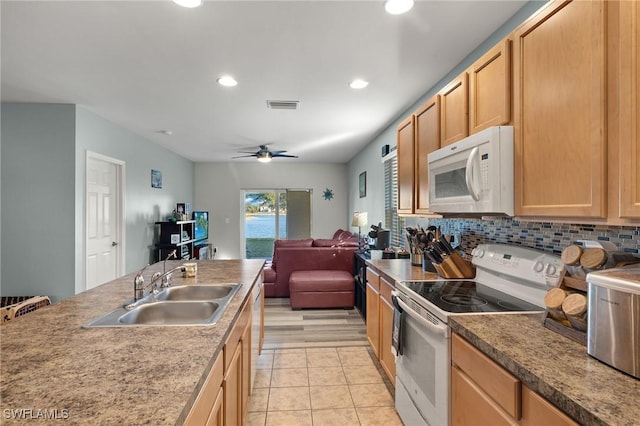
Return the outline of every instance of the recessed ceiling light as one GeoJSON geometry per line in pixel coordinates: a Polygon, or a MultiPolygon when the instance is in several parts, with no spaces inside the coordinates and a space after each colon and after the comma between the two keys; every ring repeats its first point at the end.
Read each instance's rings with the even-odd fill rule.
{"type": "Polygon", "coordinates": [[[198,7],[202,5],[202,0],[173,0],[174,3],[183,7],[189,8],[193,8],[198,7]]]}
{"type": "Polygon", "coordinates": [[[360,79],[356,79],[349,83],[349,87],[353,89],[362,89],[368,86],[369,83],[367,81],[360,79]]]}
{"type": "Polygon", "coordinates": [[[402,14],[408,12],[412,8],[414,4],[414,0],[387,0],[385,3],[385,9],[387,13],[395,15],[402,14]]]}
{"type": "Polygon", "coordinates": [[[233,77],[226,75],[217,79],[217,82],[221,85],[227,87],[232,87],[237,85],[238,83],[233,77]]]}
{"type": "Polygon", "coordinates": [[[172,136],[173,132],[170,130],[158,130],[158,133],[168,136],[172,136]]]}

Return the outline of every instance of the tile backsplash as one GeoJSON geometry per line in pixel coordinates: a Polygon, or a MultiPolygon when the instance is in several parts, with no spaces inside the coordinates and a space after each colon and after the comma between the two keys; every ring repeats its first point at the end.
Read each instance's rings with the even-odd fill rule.
{"type": "Polygon", "coordinates": [[[495,243],[520,245],[541,250],[559,255],[566,246],[573,244],[579,244],[577,240],[594,240],[609,241],[613,243],[622,251],[635,254],[640,254],[640,227],[573,224],[546,222],[537,222],[521,221],[507,216],[487,219],[424,219],[416,220],[416,224],[425,228],[432,225],[441,227],[443,234],[452,234],[460,237],[460,245],[468,254],[477,245],[483,243],[495,243]]]}

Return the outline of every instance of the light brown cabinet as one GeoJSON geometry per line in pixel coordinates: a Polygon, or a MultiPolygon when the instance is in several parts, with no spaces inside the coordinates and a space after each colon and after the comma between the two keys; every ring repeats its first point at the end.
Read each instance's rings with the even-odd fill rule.
{"type": "Polygon", "coordinates": [[[185,421],[185,426],[217,425],[222,425],[223,411],[222,403],[223,399],[223,356],[221,355],[216,359],[202,388],[196,399],[194,404],[185,421]]]}
{"type": "Polygon", "coordinates": [[[606,163],[607,159],[606,112],[606,69],[605,42],[606,38],[605,5],[603,1],[572,1],[556,0],[551,2],[516,30],[514,34],[514,65],[515,183],[515,215],[581,217],[602,218],[606,216],[606,163]]]}
{"type": "Polygon", "coordinates": [[[453,143],[469,135],[468,114],[468,77],[465,71],[461,75],[447,85],[439,92],[441,105],[440,118],[440,148],[453,143]]]}
{"type": "Polygon", "coordinates": [[[242,343],[238,342],[235,346],[235,349],[229,358],[228,365],[226,369],[223,383],[224,395],[224,424],[227,426],[240,426],[242,423],[242,369],[241,359],[242,351],[242,343]]]}
{"type": "Polygon", "coordinates": [[[415,133],[415,174],[414,178],[415,184],[415,192],[414,213],[419,214],[429,214],[428,154],[440,148],[440,99],[439,95],[435,95],[424,104],[414,113],[415,133]]]}
{"type": "Polygon", "coordinates": [[[542,397],[534,392],[456,333],[452,333],[451,342],[451,426],[471,426],[479,424],[537,426],[574,426],[578,424],[542,397]]]}
{"type": "Polygon", "coordinates": [[[367,282],[366,293],[366,320],[367,338],[372,349],[391,382],[395,385],[395,358],[392,352],[392,344],[393,316],[394,310],[391,299],[391,292],[395,286],[385,278],[381,276],[369,266],[366,271],[367,282]]]}
{"type": "Polygon", "coordinates": [[[511,120],[511,71],[512,67],[511,56],[511,40],[507,38],[492,48],[474,63],[468,70],[469,82],[469,134],[473,134],[489,127],[509,124],[511,120]]]}
{"type": "Polygon", "coordinates": [[[412,214],[415,208],[414,199],[415,182],[414,177],[415,173],[414,124],[414,119],[413,115],[403,121],[397,128],[397,164],[398,170],[397,174],[398,184],[398,206],[397,210],[399,214],[412,214]]]}
{"type": "Polygon", "coordinates": [[[370,266],[366,270],[366,334],[370,345],[376,357],[379,357],[380,340],[379,327],[379,301],[380,275],[374,271],[370,266]]]}
{"type": "Polygon", "coordinates": [[[640,218],[640,78],[640,5],[635,1],[607,2],[609,22],[609,101],[609,193],[609,216],[611,222],[624,224],[640,218]]]}

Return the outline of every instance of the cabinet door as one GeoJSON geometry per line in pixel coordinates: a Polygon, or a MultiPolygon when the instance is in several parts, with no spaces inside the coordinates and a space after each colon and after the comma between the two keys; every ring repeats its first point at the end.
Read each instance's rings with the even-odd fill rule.
{"type": "Polygon", "coordinates": [[[429,214],[428,183],[428,164],[427,155],[440,148],[440,96],[436,95],[429,100],[419,109],[415,113],[415,142],[416,160],[415,181],[416,185],[415,196],[415,213],[429,214]]]}
{"type": "Polygon", "coordinates": [[[441,100],[440,148],[451,144],[469,135],[468,118],[468,94],[467,73],[465,72],[446,86],[439,92],[441,100]]]}
{"type": "Polygon", "coordinates": [[[620,32],[619,37],[620,42],[619,51],[619,84],[620,104],[618,113],[620,122],[619,128],[619,162],[612,163],[612,170],[618,172],[619,190],[619,216],[625,218],[640,218],[640,109],[639,104],[640,100],[640,5],[635,1],[624,1],[615,4],[620,8],[618,26],[620,32]]]}
{"type": "Polygon", "coordinates": [[[216,360],[211,370],[186,419],[184,424],[187,426],[198,426],[206,423],[211,414],[212,410],[216,409],[217,397],[220,392],[223,381],[223,358],[221,354],[216,360]]]}
{"type": "Polygon", "coordinates": [[[606,213],[606,101],[605,14],[603,1],[566,1],[555,0],[516,30],[514,37],[514,82],[515,165],[515,214],[529,216],[604,217],[606,213]]]}
{"type": "Polygon", "coordinates": [[[398,182],[398,213],[403,214],[412,214],[414,211],[414,190],[415,186],[414,177],[415,166],[414,145],[414,119],[412,115],[404,121],[398,126],[397,133],[397,164],[398,170],[397,174],[398,182]]]}
{"type": "Polygon", "coordinates": [[[521,426],[537,426],[541,425],[550,426],[577,426],[578,424],[542,397],[534,392],[526,386],[523,385],[522,392],[522,417],[521,426]]]}
{"type": "Polygon", "coordinates": [[[496,126],[510,123],[511,119],[511,41],[507,39],[493,47],[469,68],[469,133],[473,134],[491,126],[496,126]]]}
{"type": "Polygon", "coordinates": [[[454,365],[451,369],[451,426],[466,426],[489,425],[495,426],[506,425],[515,426],[519,423],[508,415],[467,376],[454,365]]]}
{"type": "Polygon", "coordinates": [[[379,349],[380,345],[379,330],[379,292],[369,284],[366,285],[366,328],[367,338],[377,358],[379,358],[379,349]]]}
{"type": "Polygon", "coordinates": [[[229,367],[227,368],[223,384],[224,388],[224,424],[227,426],[241,426],[242,422],[242,397],[241,393],[242,385],[242,367],[241,363],[242,341],[236,347],[236,349],[229,363],[229,367]]]}
{"type": "MultiPolygon", "coordinates": [[[[242,414],[242,424],[245,424],[246,414],[248,410],[249,397],[251,386],[251,352],[252,348],[251,343],[251,331],[252,325],[251,320],[249,320],[242,335],[241,340],[242,355],[241,356],[241,369],[242,385],[241,392],[242,398],[241,402],[242,414]]],[[[253,304],[249,304],[250,313],[253,304]]]]}
{"type": "Polygon", "coordinates": [[[380,298],[379,308],[380,314],[380,350],[379,355],[380,363],[387,375],[393,385],[395,386],[395,358],[392,351],[392,344],[393,322],[394,309],[392,305],[383,298],[380,298]]]}
{"type": "Polygon", "coordinates": [[[224,410],[223,406],[224,398],[224,392],[222,386],[218,391],[216,398],[209,417],[206,424],[208,426],[224,426],[224,410]]]}

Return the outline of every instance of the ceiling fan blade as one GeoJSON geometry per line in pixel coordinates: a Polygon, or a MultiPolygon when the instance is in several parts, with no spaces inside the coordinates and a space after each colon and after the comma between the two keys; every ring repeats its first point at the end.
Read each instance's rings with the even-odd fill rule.
{"type": "Polygon", "coordinates": [[[280,157],[293,158],[297,158],[299,157],[295,155],[279,154],[274,154],[271,156],[276,157],[280,157]]]}
{"type": "Polygon", "coordinates": [[[253,157],[257,157],[257,156],[254,152],[254,154],[239,156],[232,157],[232,159],[242,158],[253,157]]]}
{"type": "Polygon", "coordinates": [[[272,155],[276,156],[279,155],[283,154],[284,153],[288,151],[284,150],[277,150],[275,151],[271,151],[272,155]]]}

